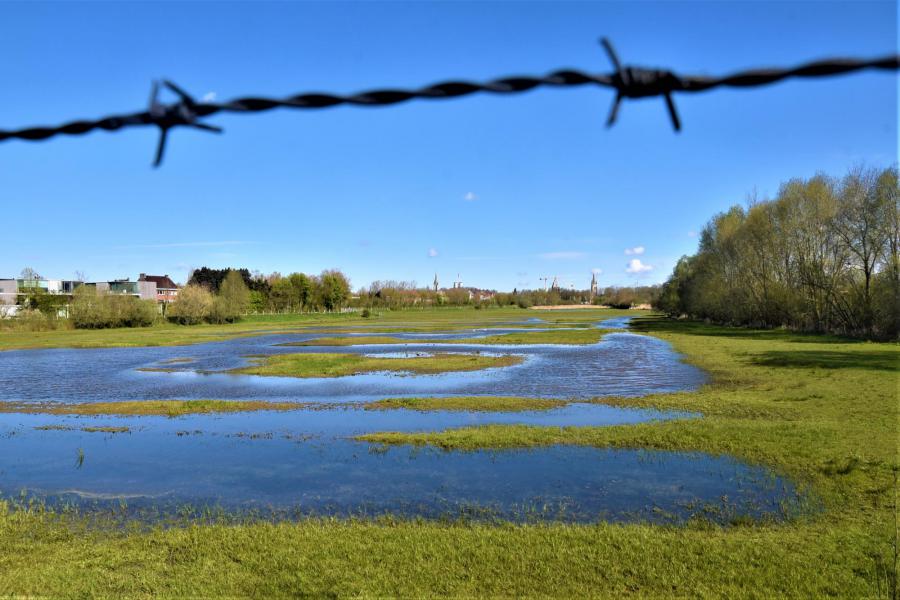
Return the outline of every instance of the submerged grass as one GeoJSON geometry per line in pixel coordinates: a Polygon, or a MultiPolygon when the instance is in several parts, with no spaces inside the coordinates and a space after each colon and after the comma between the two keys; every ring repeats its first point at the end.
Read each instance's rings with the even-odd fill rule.
{"type": "Polygon", "coordinates": [[[479,354],[457,353],[438,353],[427,356],[416,356],[408,358],[388,358],[372,357],[356,354],[326,353],[299,353],[254,357],[257,364],[228,371],[230,373],[268,376],[308,378],[313,377],[336,377],[384,371],[406,372],[418,374],[435,374],[439,373],[478,370],[516,365],[524,362],[524,357],[517,355],[492,356],[479,354]]]}
{"type": "Polygon", "coordinates": [[[85,427],[81,427],[81,431],[85,432],[94,433],[130,433],[130,428],[126,426],[89,426],[85,427]]]}
{"type": "Polygon", "coordinates": [[[243,596],[416,597],[441,595],[463,597],[673,597],[726,598],[897,597],[898,371],[900,347],[773,331],[738,330],[657,319],[642,319],[636,328],[669,341],[690,360],[712,374],[713,382],[697,392],[601,400],[610,404],[701,412],[704,418],[601,428],[494,426],[425,434],[380,434],[379,442],[425,443],[447,448],[519,447],[556,443],[672,449],[727,454],[772,467],[810,489],[824,509],[783,523],[752,523],[726,528],[702,522],[680,527],[653,525],[494,525],[407,521],[307,520],[296,523],[212,524],[145,530],[92,528],[84,519],[25,510],[0,510],[0,595],[85,596],[243,596]]]}
{"type": "Polygon", "coordinates": [[[512,412],[538,410],[548,410],[566,405],[568,402],[564,400],[538,398],[481,396],[471,397],[442,397],[391,398],[365,404],[364,409],[369,410],[380,410],[407,409],[421,411],[467,411],[490,412],[512,412]]]}

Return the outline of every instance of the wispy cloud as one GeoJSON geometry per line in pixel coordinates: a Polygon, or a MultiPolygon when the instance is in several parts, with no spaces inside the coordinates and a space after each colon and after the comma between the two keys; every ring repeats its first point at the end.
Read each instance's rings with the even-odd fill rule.
{"type": "Polygon", "coordinates": [[[132,245],[124,246],[118,246],[118,248],[141,248],[152,249],[175,248],[198,247],[219,247],[245,245],[258,243],[250,241],[229,240],[225,241],[202,241],[178,242],[155,244],[132,245]]]}
{"type": "Polygon", "coordinates": [[[642,274],[651,271],[654,267],[650,265],[642,263],[641,259],[631,259],[628,264],[628,267],[626,268],[626,272],[632,274],[642,274]]]}
{"type": "Polygon", "coordinates": [[[538,254],[538,258],[545,260],[574,260],[583,258],[587,256],[585,252],[575,251],[558,251],[554,252],[550,252],[538,254]]]}
{"type": "Polygon", "coordinates": [[[697,237],[698,233],[696,231],[692,230],[688,232],[687,236],[693,238],[697,237]]]}
{"type": "Polygon", "coordinates": [[[214,102],[216,98],[216,92],[212,91],[210,91],[205,94],[201,99],[202,102],[214,102]]]}
{"type": "Polygon", "coordinates": [[[428,253],[428,257],[433,258],[438,256],[438,251],[434,248],[429,248],[428,253]]]}
{"type": "Polygon", "coordinates": [[[478,199],[478,195],[471,191],[464,193],[463,200],[469,202],[473,202],[477,200],[478,199]]]}
{"type": "Polygon", "coordinates": [[[634,247],[625,249],[624,252],[625,255],[643,255],[645,251],[645,246],[636,246],[634,247]]]}
{"type": "Polygon", "coordinates": [[[594,268],[593,270],[592,268],[592,274],[597,275],[599,275],[603,272],[602,269],[598,268],[594,268]]]}

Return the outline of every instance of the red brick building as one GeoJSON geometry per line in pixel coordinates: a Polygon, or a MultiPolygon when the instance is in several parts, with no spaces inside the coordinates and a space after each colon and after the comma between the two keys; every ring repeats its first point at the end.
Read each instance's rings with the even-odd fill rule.
{"type": "Polygon", "coordinates": [[[138,281],[143,282],[152,282],[156,283],[156,298],[158,303],[169,303],[175,300],[178,294],[178,286],[166,275],[161,276],[147,275],[141,272],[138,281]]]}

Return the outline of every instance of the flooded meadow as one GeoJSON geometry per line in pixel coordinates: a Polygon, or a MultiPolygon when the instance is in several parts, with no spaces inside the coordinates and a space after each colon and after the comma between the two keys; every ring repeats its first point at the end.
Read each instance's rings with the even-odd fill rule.
{"type": "Polygon", "coordinates": [[[612,449],[562,445],[498,450],[446,451],[430,447],[388,446],[357,440],[357,436],[381,432],[425,432],[483,425],[527,425],[549,427],[598,427],[698,417],[690,413],[615,407],[594,401],[607,396],[638,396],[696,389],[707,380],[702,371],[682,361],[665,341],[627,331],[627,317],[595,324],[608,332],[596,344],[482,344],[478,338],[542,330],[538,321],[467,330],[377,333],[393,343],[317,346],[316,339],[371,337],[370,330],[268,334],[181,347],[21,350],[0,353],[0,402],[22,410],[0,414],[0,492],[91,509],[120,506],[139,515],[172,513],[190,507],[212,507],[230,514],[252,513],[286,519],[309,515],[500,519],[516,521],[557,520],[573,522],[618,521],[682,522],[698,516],[724,522],[737,517],[780,518],[797,493],[791,483],[766,469],[724,456],[639,449],[612,449]],[[453,355],[521,358],[511,366],[421,375],[400,369],[343,376],[273,377],[233,373],[253,362],[284,355],[337,353],[399,361],[453,355]],[[297,403],[297,409],[161,416],[52,414],[52,407],[98,403],[209,399],[297,403]],[[371,409],[381,400],[424,397],[482,397],[486,406],[478,410],[371,409]],[[491,410],[490,397],[560,399],[557,406],[535,410],[491,410]]]}

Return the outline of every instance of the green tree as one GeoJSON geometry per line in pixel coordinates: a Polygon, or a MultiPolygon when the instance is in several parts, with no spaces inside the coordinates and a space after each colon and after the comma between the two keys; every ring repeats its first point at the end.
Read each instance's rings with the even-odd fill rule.
{"type": "Polygon", "coordinates": [[[323,271],[319,278],[319,295],[322,305],[325,310],[332,311],[338,310],[348,301],[350,294],[350,284],[349,279],[340,271],[335,269],[323,271]]]}
{"type": "Polygon", "coordinates": [[[313,291],[313,283],[310,277],[303,273],[295,272],[288,276],[291,287],[291,304],[294,311],[300,311],[308,309],[313,291]]]}
{"type": "Polygon", "coordinates": [[[229,270],[219,289],[214,308],[214,312],[219,322],[232,322],[236,320],[247,311],[250,303],[250,292],[241,274],[234,270],[229,270]]]}

